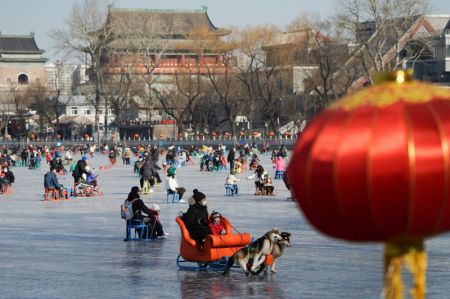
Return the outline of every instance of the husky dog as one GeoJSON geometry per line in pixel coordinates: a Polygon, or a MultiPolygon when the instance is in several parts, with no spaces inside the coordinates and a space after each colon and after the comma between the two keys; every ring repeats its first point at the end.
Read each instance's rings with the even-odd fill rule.
{"type": "Polygon", "coordinates": [[[252,243],[247,247],[241,249],[237,251],[234,255],[230,257],[223,273],[225,275],[229,274],[230,269],[233,265],[235,263],[239,264],[240,268],[244,271],[247,276],[251,273],[254,274],[259,274],[263,269],[263,267],[259,268],[259,267],[264,261],[266,256],[273,252],[274,244],[278,242],[283,240],[281,233],[277,228],[274,228],[252,243]],[[251,262],[251,266],[249,270],[248,268],[249,262],[251,262]]]}
{"type": "Polygon", "coordinates": [[[287,232],[281,232],[280,234],[282,238],[282,240],[275,243],[274,244],[272,253],[273,257],[273,263],[271,268],[271,272],[276,273],[275,267],[276,259],[282,256],[284,252],[285,247],[291,247],[291,242],[290,238],[291,234],[287,232]]]}

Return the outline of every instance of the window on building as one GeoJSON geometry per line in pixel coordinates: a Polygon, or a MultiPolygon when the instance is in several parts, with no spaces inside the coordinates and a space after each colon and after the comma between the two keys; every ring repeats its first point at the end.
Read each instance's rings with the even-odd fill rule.
{"type": "Polygon", "coordinates": [[[24,74],[22,74],[18,76],[18,84],[28,84],[28,76],[24,74]]]}
{"type": "Polygon", "coordinates": [[[98,112],[99,115],[103,115],[103,109],[99,109],[98,112]]]}
{"type": "Polygon", "coordinates": [[[91,115],[91,110],[89,108],[85,108],[84,110],[84,114],[87,115],[91,115]]]}
{"type": "Polygon", "coordinates": [[[112,115],[113,113],[113,109],[109,108],[108,111],[108,115],[112,115]]]}
{"type": "Polygon", "coordinates": [[[104,124],[103,123],[99,123],[99,131],[103,131],[104,129],[104,124]]]}
{"type": "Polygon", "coordinates": [[[74,106],[75,107],[71,107],[71,114],[74,115],[78,115],[78,107],[74,106]]]}

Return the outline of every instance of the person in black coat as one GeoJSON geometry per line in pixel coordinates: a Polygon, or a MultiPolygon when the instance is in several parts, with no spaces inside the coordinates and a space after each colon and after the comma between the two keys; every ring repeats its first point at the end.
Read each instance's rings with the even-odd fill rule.
{"type": "Polygon", "coordinates": [[[73,178],[74,176],[74,181],[75,185],[79,184],[81,178],[83,174],[87,174],[86,168],[87,164],[87,157],[85,156],[83,156],[81,160],[78,161],[72,174],[73,178]]]}
{"type": "Polygon", "coordinates": [[[232,146],[229,152],[227,157],[227,161],[230,165],[230,174],[234,174],[234,170],[235,156],[235,148],[233,147],[232,146]]]}
{"type": "Polygon", "coordinates": [[[159,175],[157,170],[161,168],[155,164],[151,159],[147,157],[143,165],[140,170],[140,173],[141,177],[140,182],[141,188],[143,188],[144,180],[148,180],[152,188],[155,184],[155,179],[156,177],[157,182],[161,184],[161,179],[159,175]]]}
{"type": "Polygon", "coordinates": [[[21,159],[23,164],[27,164],[28,156],[28,151],[25,149],[23,149],[21,153],[21,159]]]}
{"type": "Polygon", "coordinates": [[[139,195],[139,187],[135,186],[130,189],[131,190],[127,198],[127,201],[132,202],[132,210],[134,215],[132,220],[142,220],[149,226],[151,235],[150,238],[154,238],[159,237],[164,238],[169,235],[163,231],[162,225],[158,219],[159,207],[152,209],[148,208],[142,200],[139,195]],[[143,215],[144,212],[147,215],[143,215]]]}
{"type": "Polygon", "coordinates": [[[195,203],[189,207],[187,212],[183,216],[182,218],[189,232],[191,238],[198,242],[199,244],[203,244],[207,235],[211,234],[210,230],[208,226],[208,216],[209,218],[206,202],[206,196],[201,192],[194,188],[193,193],[193,198],[195,203]]]}
{"type": "Polygon", "coordinates": [[[155,146],[156,147],[152,148],[151,153],[151,157],[152,159],[156,164],[159,160],[159,149],[155,146]]]}

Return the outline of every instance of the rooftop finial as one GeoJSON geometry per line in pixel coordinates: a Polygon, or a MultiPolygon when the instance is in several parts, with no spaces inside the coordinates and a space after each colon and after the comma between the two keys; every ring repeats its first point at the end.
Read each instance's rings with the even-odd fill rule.
{"type": "Polygon", "coordinates": [[[30,34],[30,36],[34,37],[35,36],[35,32],[31,31],[30,34]]]}
{"type": "Polygon", "coordinates": [[[201,8],[202,11],[206,13],[208,8],[206,5],[202,5],[201,8]]]}

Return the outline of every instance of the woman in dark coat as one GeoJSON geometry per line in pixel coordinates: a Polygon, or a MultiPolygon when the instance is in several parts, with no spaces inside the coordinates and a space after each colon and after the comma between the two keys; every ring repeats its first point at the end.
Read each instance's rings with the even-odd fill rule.
{"type": "Polygon", "coordinates": [[[159,207],[152,209],[148,208],[142,200],[139,195],[139,187],[136,186],[131,188],[131,190],[127,198],[127,201],[132,202],[132,210],[134,214],[133,219],[143,220],[151,229],[149,230],[153,232],[150,238],[155,238],[157,237],[164,238],[168,236],[168,234],[163,232],[163,228],[160,222],[157,217],[159,213],[159,207]],[[146,215],[141,214],[145,213],[146,215]]]}
{"type": "Polygon", "coordinates": [[[201,192],[194,188],[193,193],[193,198],[195,203],[189,207],[187,212],[183,216],[183,220],[189,232],[191,238],[198,242],[198,243],[203,244],[205,239],[207,235],[211,234],[210,230],[208,226],[208,214],[206,202],[206,196],[201,192]]]}
{"type": "Polygon", "coordinates": [[[82,156],[81,160],[78,161],[73,172],[72,171],[72,175],[74,178],[74,183],[75,185],[79,184],[81,177],[85,174],[87,175],[86,167],[87,165],[87,158],[86,156],[82,156]]]}

